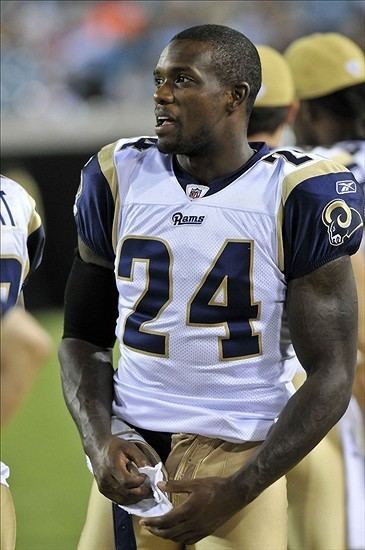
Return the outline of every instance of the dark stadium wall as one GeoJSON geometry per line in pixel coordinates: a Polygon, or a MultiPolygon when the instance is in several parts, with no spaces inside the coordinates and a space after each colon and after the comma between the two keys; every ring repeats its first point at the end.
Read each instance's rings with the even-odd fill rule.
{"type": "Polygon", "coordinates": [[[86,153],[39,156],[41,155],[2,158],[2,172],[10,177],[19,170],[30,175],[34,179],[38,186],[42,204],[41,210],[46,232],[46,242],[43,260],[42,264],[29,280],[24,292],[26,307],[31,310],[52,307],[62,307],[65,284],[72,263],[73,251],[77,243],[76,231],[73,216],[73,203],[80,179],[80,172],[83,166],[95,151],[86,153]]]}

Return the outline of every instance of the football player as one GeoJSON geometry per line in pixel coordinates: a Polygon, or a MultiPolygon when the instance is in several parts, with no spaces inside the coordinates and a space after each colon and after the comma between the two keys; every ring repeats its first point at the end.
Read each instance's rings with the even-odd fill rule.
{"type": "MultiPolygon", "coordinates": [[[[22,291],[28,277],[38,266],[41,260],[44,244],[44,233],[41,220],[36,210],[34,201],[20,185],[11,179],[1,176],[0,187],[0,278],[1,308],[1,426],[5,424],[15,412],[30,388],[36,374],[50,352],[50,341],[48,336],[32,316],[23,309],[22,291]]],[[[12,498],[8,483],[9,468],[1,461],[1,548],[11,550],[15,547],[16,531],[16,517],[12,498]]]]}
{"type": "Polygon", "coordinates": [[[22,299],[22,290],[29,276],[40,264],[43,252],[45,238],[42,223],[33,199],[22,186],[11,179],[1,175],[0,186],[0,199],[1,259],[1,275],[0,284],[1,300],[3,307],[3,313],[22,299]]]}
{"type": "MultiPolygon", "coordinates": [[[[277,147],[283,143],[287,129],[291,126],[294,119],[297,104],[294,94],[294,86],[290,70],[283,56],[271,47],[264,45],[256,46],[259,54],[262,70],[262,85],[256,98],[253,110],[250,117],[248,128],[248,138],[250,142],[266,142],[270,148],[277,147]]],[[[98,491],[96,483],[94,481],[90,496],[86,520],[83,528],[78,550],[98,550],[100,547],[114,549],[111,502],[98,491]]],[[[293,358],[293,371],[297,370],[297,360],[293,358]]]]}
{"type": "MultiPolygon", "coordinates": [[[[118,518],[118,506],[136,505],[150,496],[150,485],[138,470],[150,463],[137,446],[112,434],[112,415],[136,429],[156,450],[165,464],[170,480],[158,486],[171,496],[174,509],[163,515],[133,520],[139,550],[195,548],[200,549],[285,549],[287,545],[286,475],[325,435],[345,412],[350,398],[356,354],[357,306],[350,256],[358,249],[362,235],[363,190],[338,198],[335,182],[354,178],[342,164],[289,150],[271,152],[265,144],[249,145],[245,131],[261,81],[259,53],[250,41],[238,31],[219,25],[202,25],[178,33],[163,51],[154,70],[156,137],[125,138],[105,147],[85,165],[74,208],[80,243],[66,289],[64,338],[60,350],[64,394],[101,492],[115,503],[114,518],[118,518]],[[309,376],[295,394],[288,371],[293,351],[282,334],[284,309],[297,355],[309,376]],[[117,334],[121,353],[118,369],[114,374],[111,350],[117,334]]],[[[117,528],[116,546],[122,548],[117,528]]]]}
{"type": "MultiPolygon", "coordinates": [[[[364,405],[365,385],[365,251],[361,249],[352,258],[359,300],[358,362],[351,401],[348,409],[338,425],[288,476],[289,512],[289,546],[291,550],[310,547],[316,550],[340,550],[345,547],[354,550],[365,548],[365,486],[364,425],[365,411],[364,405]]],[[[343,163],[353,172],[357,181],[348,182],[340,179],[336,184],[338,198],[356,193],[355,188],[365,184],[365,71],[364,54],[356,44],[345,36],[335,33],[317,33],[295,40],[284,53],[291,69],[300,106],[294,125],[295,134],[298,145],[314,147],[312,151],[323,156],[343,163]]]]}

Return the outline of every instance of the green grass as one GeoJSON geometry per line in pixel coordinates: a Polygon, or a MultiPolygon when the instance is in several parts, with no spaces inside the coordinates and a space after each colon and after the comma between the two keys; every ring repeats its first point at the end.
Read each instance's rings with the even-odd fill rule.
{"type": "Polygon", "coordinates": [[[84,519],[89,491],[91,484],[91,476],[87,469],[78,433],[64,402],[61,388],[57,355],[57,347],[61,337],[62,313],[51,311],[37,315],[39,320],[53,338],[54,350],[48,364],[40,373],[29,395],[16,416],[3,430],[1,438],[2,450],[2,460],[11,468],[10,486],[14,499],[17,517],[17,541],[16,550],[75,550],[84,519]]]}

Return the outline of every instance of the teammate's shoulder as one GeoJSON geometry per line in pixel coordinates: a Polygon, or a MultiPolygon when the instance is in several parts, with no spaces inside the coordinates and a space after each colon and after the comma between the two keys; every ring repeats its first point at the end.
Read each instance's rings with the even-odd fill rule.
{"type": "Polygon", "coordinates": [[[339,142],[330,147],[317,147],[313,150],[316,153],[332,159],[345,165],[353,174],[358,182],[363,186],[365,186],[365,140],[358,139],[360,140],[348,140],[339,142]]]}
{"type": "Polygon", "coordinates": [[[33,200],[31,196],[21,184],[10,178],[2,174],[1,173],[0,187],[1,191],[6,191],[7,195],[16,197],[19,200],[25,200],[31,203],[33,200]]]}
{"type": "Polygon", "coordinates": [[[22,211],[25,216],[30,216],[35,209],[35,202],[33,198],[23,186],[14,180],[4,175],[1,175],[0,186],[0,193],[7,205],[12,205],[16,207],[16,211],[20,212],[22,211]]]}
{"type": "Polygon", "coordinates": [[[43,248],[44,238],[44,231],[41,218],[37,211],[35,200],[21,184],[12,179],[5,176],[1,175],[0,193],[1,211],[2,209],[1,222],[1,227],[8,231],[16,230],[21,232],[29,238],[32,235],[36,237],[33,240],[40,243],[40,255],[43,248]]]}
{"type": "Polygon", "coordinates": [[[344,147],[340,144],[335,145],[326,147],[327,146],[317,146],[311,150],[312,154],[317,155],[324,158],[332,160],[345,166],[347,166],[351,163],[353,159],[353,155],[348,149],[344,147]]]}

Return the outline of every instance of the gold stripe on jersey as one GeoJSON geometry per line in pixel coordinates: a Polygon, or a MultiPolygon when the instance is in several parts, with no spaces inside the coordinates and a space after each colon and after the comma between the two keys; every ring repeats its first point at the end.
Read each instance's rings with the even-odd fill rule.
{"type": "Polygon", "coordinates": [[[32,214],[30,220],[28,224],[28,235],[30,235],[39,228],[42,224],[42,222],[40,216],[36,210],[36,205],[34,200],[29,194],[28,197],[32,206],[32,214]]]}
{"type": "Polygon", "coordinates": [[[112,231],[112,244],[114,252],[116,253],[117,241],[117,221],[119,217],[118,214],[120,209],[120,205],[118,189],[118,180],[116,168],[114,162],[114,154],[119,140],[103,147],[98,153],[98,159],[101,170],[109,185],[115,204],[115,210],[112,231]]]}
{"type": "Polygon", "coordinates": [[[333,160],[327,159],[319,160],[313,159],[313,162],[288,174],[283,180],[282,189],[282,201],[284,206],[290,194],[295,188],[299,184],[313,177],[319,177],[324,175],[328,175],[332,173],[337,173],[350,172],[344,165],[338,163],[333,160]]]}
{"type": "Polygon", "coordinates": [[[278,262],[279,268],[282,272],[284,269],[284,254],[282,228],[284,215],[284,210],[286,202],[292,192],[298,185],[311,178],[337,173],[350,172],[345,166],[331,159],[325,159],[321,160],[313,159],[313,161],[300,168],[298,168],[287,175],[283,180],[281,202],[277,214],[277,228],[278,250],[278,262]]]}

